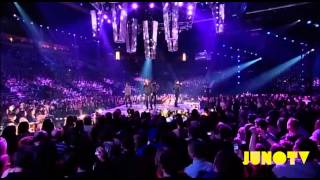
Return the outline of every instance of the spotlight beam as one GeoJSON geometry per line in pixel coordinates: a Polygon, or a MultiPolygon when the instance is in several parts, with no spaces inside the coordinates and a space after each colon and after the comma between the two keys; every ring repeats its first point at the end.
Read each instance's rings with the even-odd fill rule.
{"type": "Polygon", "coordinates": [[[142,78],[147,79],[152,79],[152,59],[146,59],[143,66],[142,71],[142,78]]]}
{"type": "Polygon", "coordinates": [[[247,15],[250,14],[254,14],[264,12],[272,11],[282,9],[289,8],[293,7],[300,6],[308,4],[310,4],[310,2],[305,2],[301,3],[298,3],[285,5],[281,6],[275,7],[264,9],[252,11],[246,13],[247,15]]]}
{"type": "Polygon", "coordinates": [[[259,76],[255,78],[250,81],[249,82],[248,86],[245,87],[247,87],[251,90],[255,90],[269,82],[273,79],[281,74],[287,70],[301,60],[307,54],[304,54],[297,56],[284,63],[281,64],[273,68],[272,69],[261,74],[259,76]]]}
{"type": "Polygon", "coordinates": [[[244,63],[241,64],[227,69],[222,72],[223,76],[215,76],[212,80],[211,78],[210,87],[212,87],[214,83],[218,83],[231,77],[237,73],[239,71],[241,71],[245,69],[259,61],[263,59],[261,57],[256,59],[255,59],[251,61],[244,63]]]}
{"type": "MultiPolygon", "coordinates": [[[[42,39],[41,34],[35,26],[25,23],[24,24],[26,27],[30,36],[37,41],[41,41],[42,39]]],[[[22,18],[26,20],[26,22],[31,22],[31,19],[30,18],[20,5],[19,6],[18,2],[14,2],[14,4],[19,13],[22,18]]]]}

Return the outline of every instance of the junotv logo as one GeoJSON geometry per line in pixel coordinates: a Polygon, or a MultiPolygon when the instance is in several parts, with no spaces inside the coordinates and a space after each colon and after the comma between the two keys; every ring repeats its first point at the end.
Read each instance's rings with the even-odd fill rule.
{"type": "Polygon", "coordinates": [[[301,160],[304,165],[306,161],[310,152],[308,151],[288,151],[286,155],[283,151],[278,151],[273,153],[270,151],[244,151],[244,158],[243,163],[244,165],[248,165],[249,163],[253,165],[259,165],[257,164],[264,165],[270,165],[273,163],[277,165],[281,165],[286,163],[288,158],[289,159],[290,165],[295,165],[295,161],[299,156],[301,160]]]}

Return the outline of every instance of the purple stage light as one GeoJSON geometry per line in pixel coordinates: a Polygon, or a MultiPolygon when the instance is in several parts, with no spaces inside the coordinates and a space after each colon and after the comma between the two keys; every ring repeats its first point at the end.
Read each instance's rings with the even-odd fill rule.
{"type": "Polygon", "coordinates": [[[164,8],[167,8],[169,4],[168,3],[167,1],[164,6],[164,8]]]}
{"type": "Polygon", "coordinates": [[[183,2],[178,2],[178,6],[181,7],[183,6],[183,2]]]}
{"type": "Polygon", "coordinates": [[[187,9],[190,11],[193,10],[193,6],[191,5],[192,4],[188,5],[187,9]]]}
{"type": "Polygon", "coordinates": [[[111,21],[110,18],[109,20],[108,18],[107,23],[109,23],[110,25],[111,21]]]}
{"type": "Polygon", "coordinates": [[[102,11],[98,11],[98,13],[96,14],[101,15],[102,13],[102,11]]]}
{"type": "Polygon", "coordinates": [[[138,4],[137,3],[133,3],[132,6],[133,9],[137,9],[138,8],[138,4]]]}
{"type": "Polygon", "coordinates": [[[191,10],[190,9],[187,13],[187,15],[191,16],[193,14],[191,10]]]}
{"type": "Polygon", "coordinates": [[[107,19],[108,17],[105,13],[103,16],[104,19],[107,19]]]}
{"type": "Polygon", "coordinates": [[[149,6],[150,8],[154,8],[154,3],[150,3],[149,6]]]}

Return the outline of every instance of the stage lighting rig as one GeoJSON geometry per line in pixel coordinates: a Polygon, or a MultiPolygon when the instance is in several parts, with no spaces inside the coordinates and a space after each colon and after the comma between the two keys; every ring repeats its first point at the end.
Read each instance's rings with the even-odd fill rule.
{"type": "Polygon", "coordinates": [[[112,24],[114,43],[126,43],[126,48],[128,53],[132,53],[136,52],[137,40],[137,34],[144,33],[145,47],[146,57],[155,58],[155,48],[153,53],[153,47],[156,47],[157,41],[155,37],[158,32],[158,30],[165,33],[165,39],[168,45],[168,51],[173,52],[178,51],[178,37],[180,32],[186,31],[192,28],[194,18],[197,5],[197,2],[191,2],[187,3],[179,2],[169,2],[157,4],[153,2],[137,2],[133,3],[119,2],[94,2],[90,3],[95,10],[91,10],[92,14],[92,32],[94,37],[99,38],[99,30],[102,30],[104,22],[112,24]],[[146,19],[140,19],[140,17],[134,17],[131,15],[140,10],[140,8],[147,7],[149,13],[155,12],[157,8],[162,8],[163,22],[162,20],[148,19],[147,23],[148,25],[148,35],[153,38],[149,38],[149,42],[147,42],[146,27],[144,24],[146,19]]]}
{"type": "Polygon", "coordinates": [[[173,2],[167,2],[166,1],[167,5],[164,4],[163,11],[164,29],[165,35],[166,42],[167,40],[168,50],[170,52],[176,52],[178,49],[178,40],[179,26],[178,22],[179,14],[179,8],[177,3],[174,4],[173,2]]]}
{"type": "Polygon", "coordinates": [[[215,23],[215,29],[217,34],[224,32],[225,15],[225,3],[224,3],[214,2],[216,3],[211,3],[210,6],[215,23]]]}
{"type": "Polygon", "coordinates": [[[123,4],[118,4],[118,7],[117,4],[112,4],[112,22],[113,34],[114,42],[117,43],[125,43],[126,36],[127,16],[127,3],[121,3],[123,4]]]}
{"type": "Polygon", "coordinates": [[[155,59],[156,57],[157,36],[158,32],[158,21],[144,20],[143,23],[143,35],[145,54],[145,58],[148,59],[155,59]]]}
{"type": "Polygon", "coordinates": [[[127,24],[126,42],[126,49],[128,53],[134,53],[136,52],[137,42],[137,34],[138,28],[137,19],[135,18],[133,18],[129,20],[127,24]]]}

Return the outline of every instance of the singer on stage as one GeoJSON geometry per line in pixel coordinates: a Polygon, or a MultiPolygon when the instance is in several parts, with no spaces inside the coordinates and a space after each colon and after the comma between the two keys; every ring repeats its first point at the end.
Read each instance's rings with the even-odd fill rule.
{"type": "Polygon", "coordinates": [[[153,109],[152,105],[154,105],[154,106],[156,110],[157,96],[159,89],[159,85],[155,82],[154,81],[151,85],[151,94],[152,92],[151,97],[151,109],[153,109]]]}
{"type": "Polygon", "coordinates": [[[125,94],[125,98],[124,98],[126,106],[127,108],[128,106],[128,102],[130,105],[130,107],[132,107],[131,94],[131,85],[130,87],[129,83],[126,83],[124,92],[125,94]]]}
{"type": "Polygon", "coordinates": [[[178,81],[177,81],[174,86],[175,101],[175,107],[178,107],[178,101],[181,89],[182,83],[181,83],[178,81]]]}
{"type": "Polygon", "coordinates": [[[149,109],[149,104],[151,105],[151,109],[152,109],[151,96],[152,91],[150,82],[148,81],[150,80],[145,80],[144,82],[144,86],[145,100],[145,104],[147,109],[149,109]]]}

